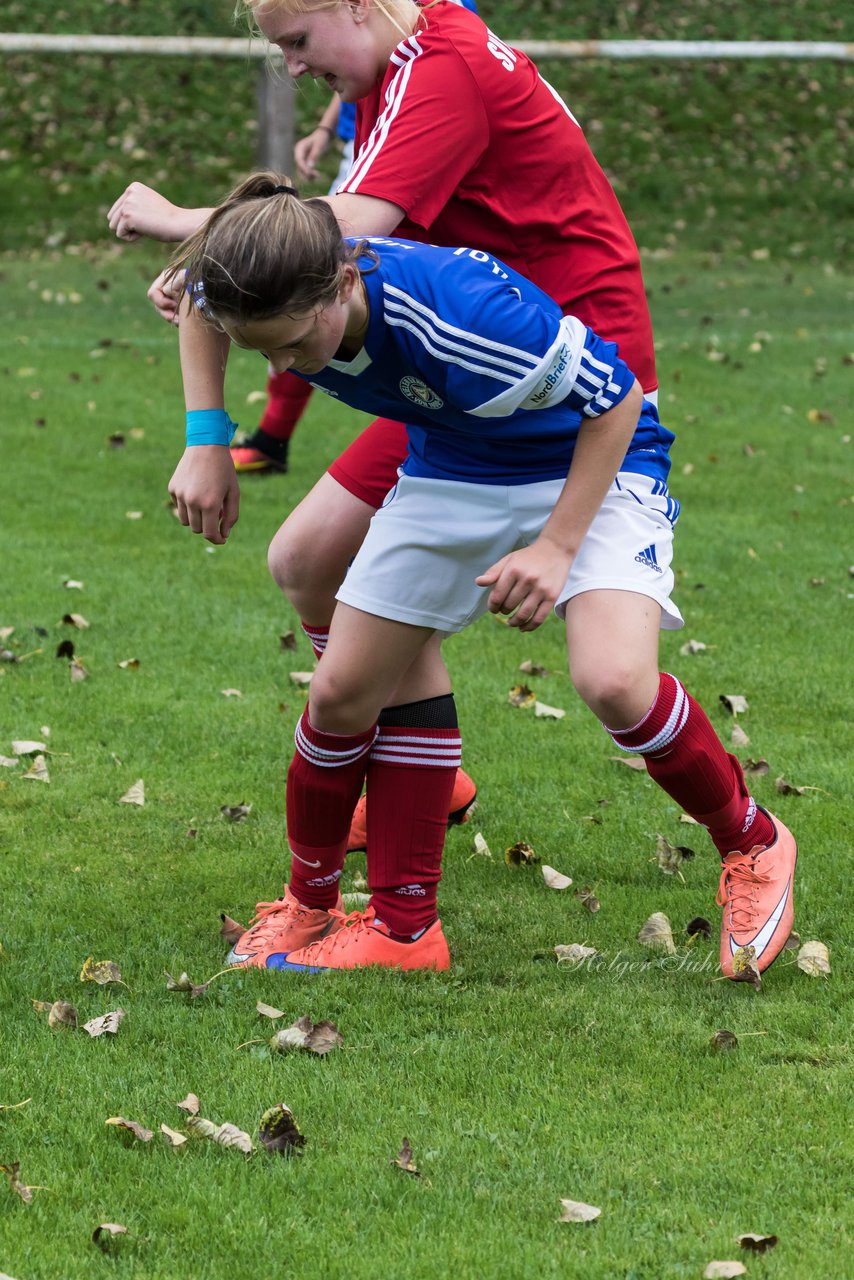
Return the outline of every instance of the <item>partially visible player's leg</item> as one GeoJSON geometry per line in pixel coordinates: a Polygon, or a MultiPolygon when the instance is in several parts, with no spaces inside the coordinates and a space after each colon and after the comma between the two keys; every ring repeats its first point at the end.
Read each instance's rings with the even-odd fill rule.
{"type": "Polygon", "coordinates": [[[288,466],[289,442],[307,405],[313,390],[310,383],[290,373],[277,374],[271,371],[267,383],[267,402],[264,413],[255,431],[234,443],[230,449],[237,473],[271,471],[287,472],[288,466]]]}
{"type": "Polygon", "coordinates": [[[723,861],[719,900],[724,909],[720,962],[724,973],[733,976],[733,956],[738,947],[752,945],[759,970],[767,968],[785,944],[792,925],[792,882],[796,852],[794,839],[776,819],[757,807],[749,793],[738,760],[727,753],[703,710],[674,677],[658,670],[658,627],[682,621],[669,599],[670,538],[666,524],[652,522],[646,532],[636,507],[608,500],[593,525],[591,546],[578,560],[575,589],[565,606],[571,677],[579,693],[602,722],[619,748],[643,755],[649,775],[690,815],[707,827],[723,861]],[[636,544],[621,545],[619,527],[637,517],[636,544]],[[603,585],[608,574],[629,581],[637,566],[635,588],[615,590],[603,585]],[[600,534],[603,547],[611,542],[608,562],[595,550],[600,534]]]}

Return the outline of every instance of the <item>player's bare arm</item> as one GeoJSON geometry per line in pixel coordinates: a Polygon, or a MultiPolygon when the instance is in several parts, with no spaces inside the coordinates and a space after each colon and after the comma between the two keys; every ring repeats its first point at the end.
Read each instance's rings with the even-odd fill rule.
{"type": "Polygon", "coordinates": [[[560,496],[540,536],[533,544],[504,557],[477,578],[478,585],[492,587],[488,607],[492,613],[514,614],[509,624],[523,631],[535,630],[548,616],[566,580],[574,558],[621,465],[637,425],[643,398],[640,384],[636,380],[630,391],[615,407],[597,418],[588,420],[580,427],[568,476],[560,496]]]}

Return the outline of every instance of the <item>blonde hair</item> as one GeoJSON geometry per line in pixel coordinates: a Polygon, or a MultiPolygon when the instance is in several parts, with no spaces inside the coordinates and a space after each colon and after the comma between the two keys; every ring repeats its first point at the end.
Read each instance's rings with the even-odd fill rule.
{"type": "Polygon", "coordinates": [[[337,220],[328,202],[319,198],[301,200],[287,178],[270,171],[253,174],[230,193],[202,228],[180,246],[167,268],[170,277],[185,269],[187,291],[197,303],[203,316],[213,322],[226,321],[237,326],[287,313],[296,315],[329,305],[337,294],[344,264],[353,263],[364,251],[364,241],[349,246],[343,239],[337,220]]]}
{"type": "MultiPolygon", "coordinates": [[[[261,36],[254,19],[259,9],[282,11],[288,16],[300,15],[311,11],[338,9],[350,0],[237,0],[234,15],[236,21],[247,20],[253,34],[261,36]]],[[[406,38],[416,30],[422,12],[414,0],[372,0],[373,6],[406,38]]]]}

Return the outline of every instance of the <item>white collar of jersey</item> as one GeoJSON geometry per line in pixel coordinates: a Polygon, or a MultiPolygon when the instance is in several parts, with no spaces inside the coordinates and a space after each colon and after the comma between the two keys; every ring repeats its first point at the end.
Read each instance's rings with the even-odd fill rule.
{"type": "Polygon", "coordinates": [[[334,359],[330,360],[327,367],[341,373],[353,376],[359,376],[372,362],[366,346],[363,346],[359,353],[350,361],[339,361],[334,359]]]}

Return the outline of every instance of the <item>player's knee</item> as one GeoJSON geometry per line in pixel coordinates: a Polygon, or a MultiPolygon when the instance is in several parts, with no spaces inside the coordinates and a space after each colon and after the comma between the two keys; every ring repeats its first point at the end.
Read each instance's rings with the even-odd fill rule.
{"type": "Polygon", "coordinates": [[[332,666],[321,663],[315,672],[311,683],[309,705],[309,718],[315,727],[327,732],[347,735],[361,732],[369,727],[375,717],[362,684],[347,677],[332,666]]]}
{"type": "Polygon", "coordinates": [[[576,691],[593,713],[606,725],[621,726],[634,723],[643,712],[638,712],[638,691],[642,683],[641,674],[630,661],[611,660],[606,664],[571,669],[571,676],[576,691]]]}

